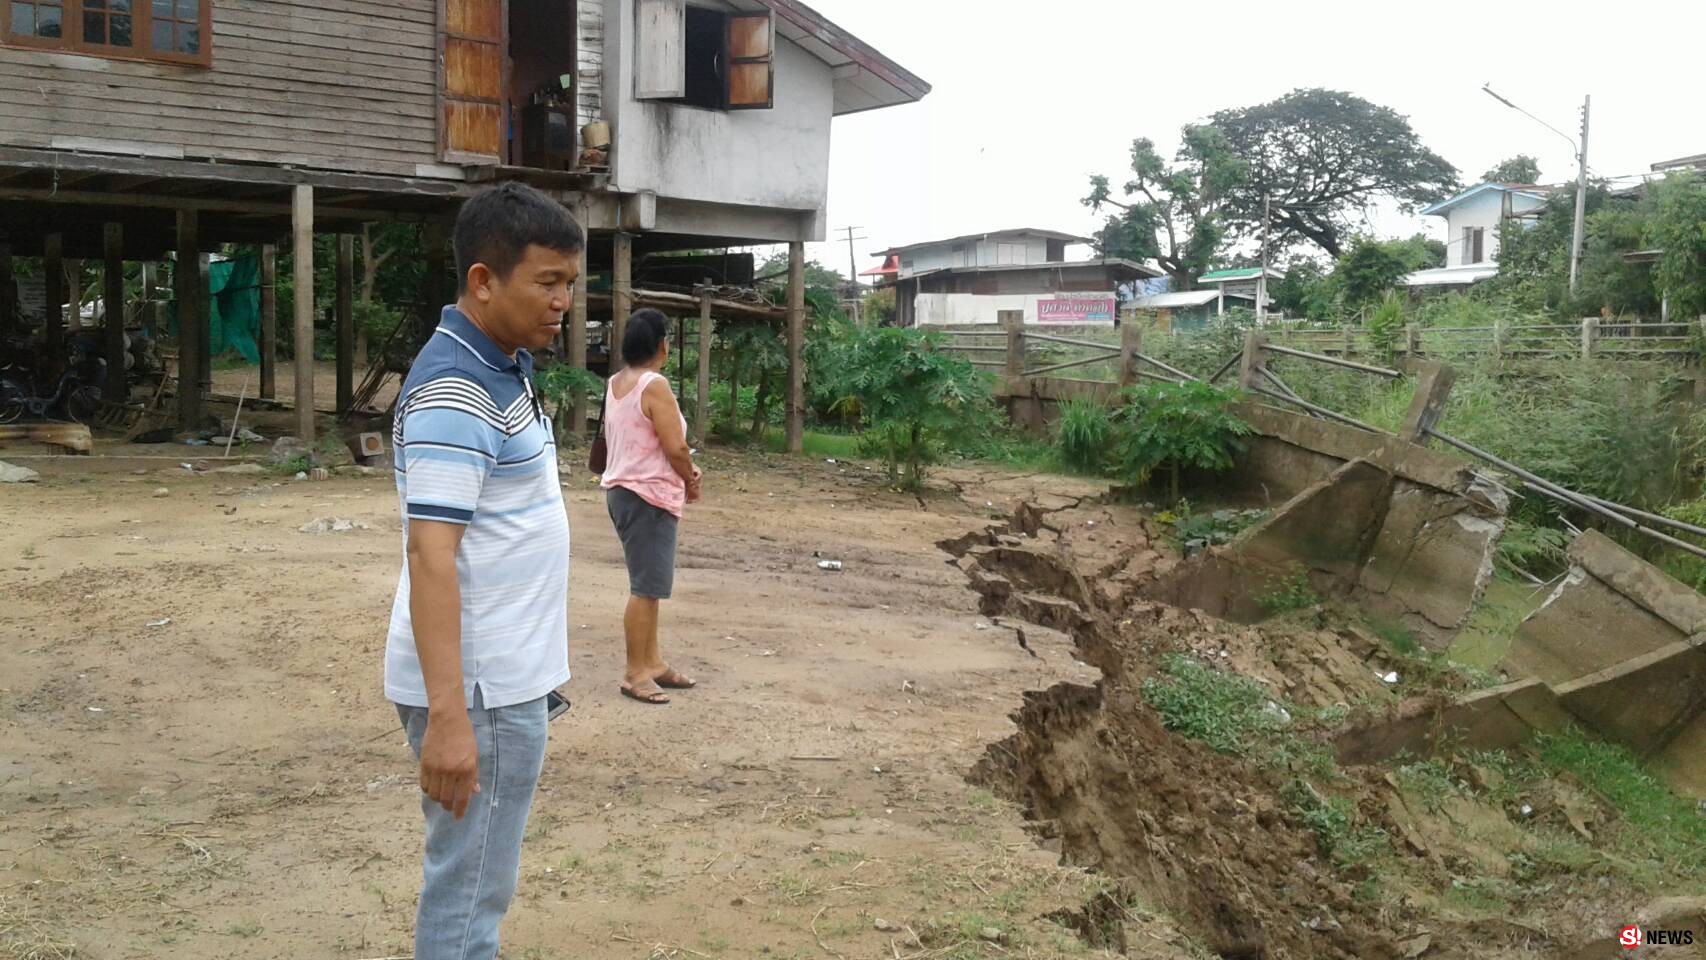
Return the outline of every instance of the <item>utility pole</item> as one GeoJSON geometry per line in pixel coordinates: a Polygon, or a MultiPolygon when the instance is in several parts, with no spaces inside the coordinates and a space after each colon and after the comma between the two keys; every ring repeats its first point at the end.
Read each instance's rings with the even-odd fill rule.
{"type": "Polygon", "coordinates": [[[1261,265],[1257,281],[1256,316],[1258,324],[1264,324],[1266,320],[1267,298],[1267,277],[1269,266],[1269,227],[1271,196],[1268,190],[1264,188],[1263,199],[1263,214],[1261,236],[1261,265]]]}
{"type": "Polygon", "coordinates": [[[1587,142],[1591,96],[1585,96],[1582,108],[1581,132],[1579,141],[1490,89],[1490,84],[1484,84],[1481,90],[1504,105],[1536,121],[1564,139],[1575,149],[1578,162],[1578,173],[1570,271],[1569,291],[1572,295],[1576,292],[1584,233],[1585,200],[1587,187],[1587,142]]]}
{"type": "Polygon", "coordinates": [[[1585,198],[1587,187],[1587,156],[1591,95],[1585,96],[1582,108],[1577,189],[1575,203],[1569,290],[1572,295],[1576,294],[1584,239],[1585,198]]]}
{"type": "Polygon", "coordinates": [[[855,240],[868,239],[865,235],[854,236],[854,232],[862,227],[850,226],[842,229],[846,234],[850,264],[849,281],[853,285],[855,297],[852,301],[852,317],[855,322],[859,322],[859,304],[858,291],[859,287],[856,256],[854,245],[855,240]]]}

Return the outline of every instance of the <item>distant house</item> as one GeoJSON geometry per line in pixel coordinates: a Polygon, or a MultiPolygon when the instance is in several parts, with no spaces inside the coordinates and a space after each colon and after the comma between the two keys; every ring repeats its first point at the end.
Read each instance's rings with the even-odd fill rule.
{"type": "MultiPolygon", "coordinates": [[[[1216,314],[1224,314],[1229,301],[1238,301],[1230,305],[1254,307],[1258,293],[1258,282],[1264,272],[1262,267],[1253,267],[1212,271],[1201,276],[1198,281],[1206,289],[1212,288],[1216,294],[1216,314]]],[[[1271,306],[1272,294],[1270,285],[1284,279],[1284,273],[1270,266],[1265,273],[1270,286],[1268,298],[1271,306]]]]}
{"type": "Polygon", "coordinates": [[[1481,183],[1451,198],[1424,209],[1422,215],[1443,217],[1447,225],[1447,261],[1445,267],[1418,271],[1403,278],[1405,285],[1412,288],[1439,288],[1466,287],[1497,275],[1498,226],[1505,221],[1531,215],[1542,208],[1553,188],[1531,184],[1481,183]]]}
{"type": "Polygon", "coordinates": [[[1027,324],[1113,324],[1117,316],[1120,287],[1161,274],[1158,270],[1132,261],[1117,259],[1066,261],[1066,247],[1090,243],[1089,239],[1053,231],[1021,228],[896,247],[876,254],[885,258],[884,272],[893,264],[894,273],[885,284],[896,289],[895,323],[901,326],[994,325],[1014,315],[1027,324]]]}
{"type": "Polygon", "coordinates": [[[1706,153],[1653,163],[1651,169],[1654,173],[1706,172],[1706,153]]]}
{"type": "Polygon", "coordinates": [[[1154,294],[1138,298],[1130,304],[1135,310],[1153,313],[1160,329],[1164,331],[1178,331],[1206,326],[1214,317],[1223,314],[1227,305],[1253,309],[1255,302],[1255,292],[1227,292],[1222,286],[1210,289],[1154,294]]]}

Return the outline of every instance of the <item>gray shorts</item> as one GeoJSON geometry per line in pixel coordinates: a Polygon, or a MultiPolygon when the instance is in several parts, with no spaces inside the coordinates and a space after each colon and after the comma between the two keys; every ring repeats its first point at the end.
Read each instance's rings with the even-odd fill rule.
{"type": "Polygon", "coordinates": [[[678,519],[672,514],[649,503],[633,492],[623,487],[614,487],[606,491],[607,509],[622,545],[629,576],[631,595],[642,598],[667,599],[671,596],[676,552],[678,519]]]}

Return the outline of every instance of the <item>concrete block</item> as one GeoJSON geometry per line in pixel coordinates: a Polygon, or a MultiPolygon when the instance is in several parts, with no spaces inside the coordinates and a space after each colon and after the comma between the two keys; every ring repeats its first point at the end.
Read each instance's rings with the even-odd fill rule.
{"type": "Polygon", "coordinates": [[[1515,673],[1537,677],[1556,687],[1684,640],[1687,634],[1582,568],[1575,565],[1543,605],[1520,624],[1505,663],[1515,673]]]}
{"type": "Polygon", "coordinates": [[[1267,519],[1245,531],[1230,545],[1237,554],[1255,562],[1282,569],[1297,563],[1340,579],[1346,589],[1354,583],[1382,521],[1392,484],[1391,475],[1362,459],[1348,461],[1323,480],[1311,485],[1274,511],[1267,519]]]}
{"type": "Polygon", "coordinates": [[[1670,742],[1651,758],[1651,768],[1679,793],[1699,799],[1706,799],[1706,712],[1697,716],[1682,728],[1670,742]]]}
{"type": "Polygon", "coordinates": [[[1403,751],[1426,756],[1443,740],[1471,750],[1509,749],[1521,744],[1536,732],[1561,732],[1571,721],[1549,688],[1538,680],[1529,679],[1473,693],[1443,707],[1429,700],[1410,700],[1400,706],[1397,717],[1345,732],[1335,741],[1339,760],[1352,764],[1379,763],[1403,751]]]}
{"type": "Polygon", "coordinates": [[[1497,543],[1504,529],[1504,496],[1494,491],[1489,494],[1494,510],[1458,495],[1399,479],[1394,485],[1386,515],[1359,582],[1359,595],[1384,612],[1406,614],[1422,619],[1417,631],[1430,646],[1443,648],[1470,615],[1492,575],[1497,543]]]}
{"type": "Polygon", "coordinates": [[[1623,743],[1640,756],[1658,754],[1699,717],[1706,700],[1706,648],[1685,639],[1555,687],[1558,700],[1566,710],[1605,738],[1623,743]]]}
{"type": "Polygon", "coordinates": [[[1571,559],[1608,586],[1644,607],[1685,634],[1706,633],[1706,599],[1693,589],[1681,583],[1597,531],[1588,531],[1576,539],[1569,549],[1571,559]]]}

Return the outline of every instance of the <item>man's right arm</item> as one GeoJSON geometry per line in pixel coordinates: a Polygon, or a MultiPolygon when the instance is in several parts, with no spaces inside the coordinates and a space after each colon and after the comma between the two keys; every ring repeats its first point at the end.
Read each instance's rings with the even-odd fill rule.
{"type": "Polygon", "coordinates": [[[465,529],[461,524],[416,520],[410,521],[407,551],[410,586],[410,615],[417,654],[428,700],[428,721],[421,748],[420,789],[459,820],[464,816],[472,795],[478,793],[478,753],[464,693],[462,668],[460,591],[456,567],[456,552],[465,529]]]}

